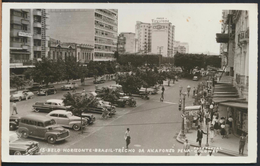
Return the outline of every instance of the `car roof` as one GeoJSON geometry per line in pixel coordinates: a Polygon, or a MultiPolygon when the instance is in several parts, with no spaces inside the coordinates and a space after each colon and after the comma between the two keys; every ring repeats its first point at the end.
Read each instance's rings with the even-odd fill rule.
{"type": "Polygon", "coordinates": [[[187,106],[186,105],[185,110],[197,110],[201,109],[201,106],[200,105],[197,105],[193,106],[187,106]]]}
{"type": "Polygon", "coordinates": [[[35,121],[43,122],[51,120],[51,118],[44,116],[33,114],[29,114],[29,115],[24,116],[20,119],[34,120],[35,121]]]}
{"type": "Polygon", "coordinates": [[[64,101],[60,99],[50,99],[45,102],[53,102],[62,103],[64,101]]]}
{"type": "Polygon", "coordinates": [[[62,114],[66,114],[73,113],[71,111],[61,110],[53,110],[55,111],[51,111],[49,114],[53,113],[62,114]]]}

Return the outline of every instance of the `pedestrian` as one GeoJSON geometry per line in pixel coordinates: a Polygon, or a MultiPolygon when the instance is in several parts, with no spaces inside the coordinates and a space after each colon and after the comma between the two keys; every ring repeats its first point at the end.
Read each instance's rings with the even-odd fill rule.
{"type": "Polygon", "coordinates": [[[128,150],[128,145],[129,147],[131,137],[130,136],[130,130],[128,127],[125,133],[124,137],[126,141],[126,147],[128,150]]]}
{"type": "Polygon", "coordinates": [[[187,95],[189,97],[190,92],[191,88],[188,84],[187,89],[188,92],[187,95]]]}
{"type": "Polygon", "coordinates": [[[240,135],[239,146],[239,154],[242,154],[243,156],[245,143],[246,141],[246,136],[245,138],[244,133],[242,133],[241,137],[240,135]]]}
{"type": "Polygon", "coordinates": [[[220,132],[222,136],[222,138],[225,138],[226,134],[225,125],[223,122],[220,126],[221,128],[220,132]]]}
{"type": "Polygon", "coordinates": [[[186,137],[183,147],[185,155],[185,156],[189,156],[190,154],[190,143],[189,143],[187,138],[186,137]]]}
{"type": "Polygon", "coordinates": [[[210,129],[210,138],[212,144],[213,142],[213,140],[215,135],[214,128],[213,124],[211,124],[210,129]]]}
{"type": "Polygon", "coordinates": [[[195,96],[196,88],[194,86],[193,91],[193,96],[195,96]]]}
{"type": "Polygon", "coordinates": [[[225,132],[226,130],[225,135],[225,136],[227,139],[230,131],[229,132],[230,128],[230,127],[229,123],[226,122],[225,127],[225,132]]]}
{"type": "Polygon", "coordinates": [[[229,124],[229,134],[233,133],[233,129],[232,131],[233,127],[232,129],[233,119],[232,117],[231,114],[227,120],[229,124]]]}
{"type": "Polygon", "coordinates": [[[12,105],[13,107],[13,109],[12,116],[14,112],[17,114],[18,114],[17,109],[16,101],[14,101],[12,105]]]}
{"type": "Polygon", "coordinates": [[[163,84],[162,87],[161,91],[162,90],[160,102],[161,101],[165,100],[164,99],[164,93],[165,89],[163,84]]]}
{"type": "Polygon", "coordinates": [[[198,127],[197,134],[197,138],[196,142],[199,142],[199,146],[201,147],[202,137],[203,139],[203,134],[208,134],[204,132],[200,127],[199,125],[198,127]]]}
{"type": "Polygon", "coordinates": [[[85,96],[86,93],[84,88],[83,87],[82,96],[85,96]]]}

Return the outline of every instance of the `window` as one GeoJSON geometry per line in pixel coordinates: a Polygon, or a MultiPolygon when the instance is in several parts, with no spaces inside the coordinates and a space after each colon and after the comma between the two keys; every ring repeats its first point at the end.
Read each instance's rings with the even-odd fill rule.
{"type": "Polygon", "coordinates": [[[58,114],[52,114],[49,116],[54,117],[58,117],[58,114]]]}
{"type": "Polygon", "coordinates": [[[28,124],[32,125],[36,125],[36,122],[32,120],[30,120],[29,119],[28,124]]]}
{"type": "Polygon", "coordinates": [[[16,16],[17,16],[21,17],[22,15],[22,13],[17,11],[13,11],[13,15],[16,16]]]}
{"type": "Polygon", "coordinates": [[[12,24],[11,27],[13,29],[21,30],[22,29],[21,25],[12,24]]]}
{"type": "Polygon", "coordinates": [[[43,127],[44,126],[42,122],[38,122],[38,125],[37,126],[43,127]]]}
{"type": "Polygon", "coordinates": [[[27,30],[27,25],[22,25],[22,30],[28,31],[27,30]]]}
{"type": "Polygon", "coordinates": [[[59,117],[62,118],[67,118],[67,116],[63,114],[59,114],[59,117]]]}

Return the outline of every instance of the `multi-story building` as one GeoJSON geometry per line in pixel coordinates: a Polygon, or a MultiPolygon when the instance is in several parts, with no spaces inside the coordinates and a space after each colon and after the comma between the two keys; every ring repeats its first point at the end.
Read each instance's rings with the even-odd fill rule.
{"type": "Polygon", "coordinates": [[[136,48],[135,52],[144,53],[150,53],[152,49],[151,46],[152,41],[151,34],[151,24],[149,23],[145,23],[138,21],[137,20],[135,27],[135,34],[136,44],[136,48]]]}
{"type": "Polygon", "coordinates": [[[22,74],[24,70],[28,67],[33,67],[33,60],[47,55],[47,42],[48,38],[45,33],[47,28],[46,21],[49,16],[45,9],[11,9],[10,12],[10,66],[11,72],[18,74],[22,74]]]}
{"type": "Polygon", "coordinates": [[[118,52],[121,53],[135,53],[136,46],[135,33],[129,32],[123,32],[119,34],[118,39],[118,52]]]}
{"type": "Polygon", "coordinates": [[[50,28],[47,32],[48,35],[54,38],[65,42],[82,43],[94,46],[94,51],[91,56],[94,61],[103,61],[114,60],[114,52],[116,51],[117,43],[118,19],[118,11],[113,9],[53,9],[49,10],[50,16],[49,22],[50,28]]]}
{"type": "Polygon", "coordinates": [[[182,42],[178,41],[174,41],[174,45],[173,43],[174,47],[174,52],[173,50],[174,54],[173,52],[174,56],[177,52],[180,53],[185,53],[183,54],[188,53],[189,53],[189,44],[187,43],[182,42]]]}
{"type": "Polygon", "coordinates": [[[48,58],[55,60],[59,58],[64,60],[67,56],[74,56],[78,62],[84,63],[88,63],[89,61],[93,60],[93,58],[94,46],[89,45],[85,44],[81,44],[64,42],[57,40],[51,38],[48,45],[50,49],[48,53],[48,58]]]}
{"type": "Polygon", "coordinates": [[[175,26],[166,19],[164,18],[159,18],[152,20],[151,30],[152,36],[152,53],[157,53],[161,54],[165,57],[173,57],[173,53],[174,49],[173,44],[174,38],[175,26]]]}

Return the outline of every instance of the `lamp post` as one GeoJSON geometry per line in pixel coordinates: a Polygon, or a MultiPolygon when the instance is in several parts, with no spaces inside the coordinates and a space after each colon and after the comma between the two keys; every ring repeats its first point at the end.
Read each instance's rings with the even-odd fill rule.
{"type": "MultiPolygon", "coordinates": [[[[181,93],[182,96],[183,94],[183,101],[182,99],[183,103],[182,102],[183,105],[182,110],[182,114],[185,115],[185,99],[186,93],[181,93]]],[[[182,126],[181,135],[179,135],[183,138],[185,138],[184,127],[184,116],[182,116],[182,126]]]]}
{"type": "Polygon", "coordinates": [[[205,146],[209,147],[207,146],[209,146],[208,139],[209,132],[208,127],[209,129],[208,125],[209,127],[209,122],[207,122],[206,126],[207,124],[207,138],[205,146]]]}
{"type": "Polygon", "coordinates": [[[181,85],[180,87],[180,92],[179,93],[181,99],[181,97],[183,87],[181,85]]]}

